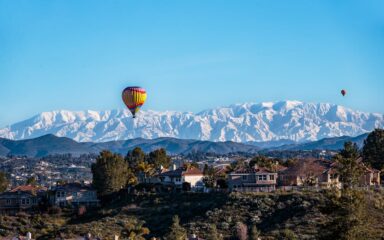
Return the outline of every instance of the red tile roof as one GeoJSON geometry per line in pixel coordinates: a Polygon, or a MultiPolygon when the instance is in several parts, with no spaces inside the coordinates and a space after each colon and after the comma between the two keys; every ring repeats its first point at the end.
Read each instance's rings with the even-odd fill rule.
{"type": "Polygon", "coordinates": [[[185,176],[198,176],[203,175],[202,171],[200,169],[193,167],[192,168],[186,169],[183,173],[182,175],[185,176]]]}
{"type": "Polygon", "coordinates": [[[47,188],[39,186],[27,185],[23,185],[19,186],[9,191],[12,192],[29,192],[46,191],[47,189],[47,188]]]}

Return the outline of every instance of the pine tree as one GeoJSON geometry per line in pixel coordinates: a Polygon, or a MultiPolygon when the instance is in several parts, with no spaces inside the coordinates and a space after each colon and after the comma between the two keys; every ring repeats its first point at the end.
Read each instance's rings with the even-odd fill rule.
{"type": "Polygon", "coordinates": [[[120,155],[112,153],[108,151],[103,151],[97,158],[95,163],[92,166],[93,180],[93,184],[97,191],[99,195],[104,196],[116,192],[125,187],[128,181],[128,166],[125,160],[120,155]]]}
{"type": "Polygon", "coordinates": [[[343,186],[340,192],[336,191],[329,195],[330,204],[328,206],[333,217],[333,220],[326,226],[324,234],[321,238],[326,239],[337,239],[344,240],[365,239],[366,235],[365,234],[367,229],[366,223],[367,218],[365,214],[366,203],[365,200],[364,193],[357,188],[362,174],[361,164],[357,160],[359,156],[357,145],[347,141],[344,145],[344,149],[334,158],[337,163],[337,170],[343,186]]]}
{"type": "Polygon", "coordinates": [[[379,170],[383,170],[384,168],[384,130],[382,129],[375,129],[374,131],[370,133],[364,142],[363,153],[363,160],[374,168],[378,169],[379,170]]]}
{"type": "Polygon", "coordinates": [[[173,218],[173,222],[170,228],[170,230],[168,234],[165,237],[166,240],[185,240],[187,237],[187,233],[185,229],[180,225],[180,221],[178,216],[176,214],[173,218]]]}
{"type": "Polygon", "coordinates": [[[344,145],[344,149],[340,151],[340,153],[335,156],[335,160],[337,164],[337,171],[344,188],[349,189],[353,188],[357,186],[361,177],[363,173],[362,170],[363,170],[361,165],[358,161],[359,153],[357,145],[347,141],[344,145]]]}
{"type": "Polygon", "coordinates": [[[7,178],[5,173],[4,172],[0,172],[0,193],[5,191],[8,188],[9,182],[7,178]]]}

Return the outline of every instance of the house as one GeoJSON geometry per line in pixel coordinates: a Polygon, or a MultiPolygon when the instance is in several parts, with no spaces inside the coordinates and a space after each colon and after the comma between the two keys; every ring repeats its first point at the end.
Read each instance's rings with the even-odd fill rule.
{"type": "MultiPolygon", "coordinates": [[[[279,177],[278,182],[280,186],[314,186],[318,187],[327,188],[334,186],[340,188],[342,185],[340,181],[336,162],[326,160],[316,159],[304,159],[299,161],[296,165],[286,169],[279,172],[279,177]]],[[[370,186],[380,186],[380,171],[378,170],[367,167],[361,160],[359,157],[358,161],[363,172],[360,181],[360,185],[365,187],[370,186]]]]}
{"type": "Polygon", "coordinates": [[[24,186],[19,186],[9,191],[3,192],[5,193],[0,194],[0,214],[14,214],[21,211],[26,211],[28,212],[36,210],[42,200],[46,195],[46,188],[37,186],[27,185],[22,185],[24,186]]]}
{"type": "Polygon", "coordinates": [[[66,184],[57,186],[51,191],[50,198],[51,204],[56,205],[61,207],[70,206],[75,207],[84,206],[91,207],[95,207],[99,205],[99,201],[97,197],[97,193],[95,189],[88,185],[77,183],[68,183],[66,184]]]}
{"type": "Polygon", "coordinates": [[[364,173],[360,180],[360,184],[364,186],[380,186],[381,182],[380,176],[381,172],[379,170],[367,167],[368,166],[363,165],[364,171],[364,173]]]}
{"type": "Polygon", "coordinates": [[[278,174],[263,167],[258,167],[257,165],[253,168],[239,169],[232,172],[228,175],[228,186],[230,191],[237,191],[244,192],[242,191],[259,192],[270,192],[275,190],[277,181],[278,174]]]}
{"type": "Polygon", "coordinates": [[[301,159],[298,163],[291,167],[285,169],[279,172],[279,176],[278,183],[281,186],[312,186],[323,187],[327,188],[331,186],[336,186],[340,187],[340,181],[335,169],[335,165],[331,161],[315,159],[301,159]]]}
{"type": "Polygon", "coordinates": [[[194,189],[198,188],[203,187],[203,174],[201,170],[195,167],[183,167],[175,168],[175,166],[173,166],[172,170],[166,171],[163,172],[157,175],[158,183],[162,184],[163,185],[170,185],[174,186],[178,188],[182,188],[185,184],[189,185],[190,188],[194,189]]]}

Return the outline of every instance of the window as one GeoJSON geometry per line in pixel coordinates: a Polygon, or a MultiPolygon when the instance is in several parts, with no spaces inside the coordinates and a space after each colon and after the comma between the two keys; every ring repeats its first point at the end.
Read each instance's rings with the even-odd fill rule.
{"type": "Polygon", "coordinates": [[[28,199],[30,198],[26,199],[26,205],[29,205],[30,203],[30,199],[28,199]]]}
{"type": "Polygon", "coordinates": [[[267,179],[267,175],[258,175],[258,180],[261,181],[266,181],[267,179]]]}
{"type": "Polygon", "coordinates": [[[181,180],[182,179],[177,177],[176,180],[176,182],[180,182],[181,180]]]}
{"type": "Polygon", "coordinates": [[[274,175],[270,175],[270,180],[275,180],[275,176],[274,175]]]}
{"type": "Polygon", "coordinates": [[[11,205],[11,200],[9,199],[6,200],[6,205],[11,205]]]}
{"type": "Polygon", "coordinates": [[[242,180],[247,180],[247,175],[243,175],[242,178],[242,180]]]}
{"type": "Polygon", "coordinates": [[[26,199],[21,199],[21,204],[24,205],[26,204],[26,199]]]}

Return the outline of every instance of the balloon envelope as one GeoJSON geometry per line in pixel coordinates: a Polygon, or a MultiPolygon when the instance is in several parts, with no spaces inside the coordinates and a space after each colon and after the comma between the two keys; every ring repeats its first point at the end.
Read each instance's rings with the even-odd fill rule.
{"type": "Polygon", "coordinates": [[[344,97],[346,94],[346,90],[342,89],[344,90],[341,90],[341,93],[344,97]]]}
{"type": "Polygon", "coordinates": [[[122,93],[122,97],[123,101],[127,107],[131,112],[133,116],[134,119],[136,115],[136,114],[140,109],[143,104],[145,103],[147,96],[146,90],[144,88],[138,87],[128,87],[124,89],[122,93]]]}

